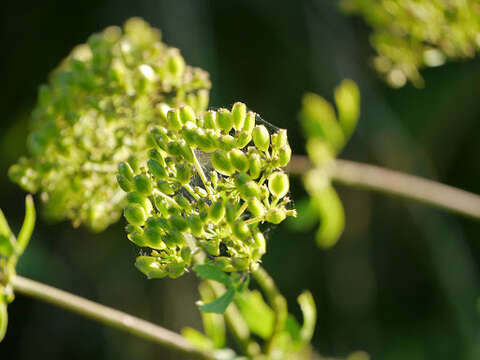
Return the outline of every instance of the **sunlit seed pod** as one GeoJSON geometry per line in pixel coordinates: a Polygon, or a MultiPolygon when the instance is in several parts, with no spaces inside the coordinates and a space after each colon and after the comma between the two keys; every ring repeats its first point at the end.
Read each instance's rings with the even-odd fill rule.
{"type": "Polygon", "coordinates": [[[146,226],[146,228],[144,232],[144,236],[146,244],[148,247],[156,249],[161,249],[165,247],[165,245],[162,240],[162,232],[160,228],[156,226],[146,226]]]}
{"type": "Polygon", "coordinates": [[[176,78],[180,78],[180,76],[184,74],[185,68],[185,62],[182,56],[181,57],[177,50],[176,54],[168,58],[167,64],[168,70],[173,77],[176,78]]]}
{"type": "Polygon", "coordinates": [[[233,136],[226,134],[228,135],[224,135],[220,136],[218,143],[218,147],[223,150],[228,151],[236,147],[237,143],[235,138],[233,136]]]}
{"type": "Polygon", "coordinates": [[[172,230],[165,235],[163,239],[168,248],[173,248],[178,245],[182,244],[186,241],[182,233],[178,231],[172,230]]]}
{"type": "Polygon", "coordinates": [[[237,212],[236,208],[232,203],[228,203],[226,206],[226,212],[225,216],[227,221],[229,224],[233,224],[236,218],[236,212],[237,212]]]}
{"type": "Polygon", "coordinates": [[[232,259],[228,257],[222,256],[220,256],[215,258],[215,265],[225,272],[230,272],[235,271],[235,269],[232,264],[232,259]]]}
{"type": "Polygon", "coordinates": [[[210,180],[214,188],[215,189],[216,189],[219,182],[219,177],[217,172],[215,171],[211,171],[210,174],[210,180]]]}
{"type": "Polygon", "coordinates": [[[236,221],[233,225],[232,227],[232,231],[235,236],[239,239],[241,240],[245,240],[251,235],[250,230],[246,224],[242,221],[236,221]]]}
{"type": "Polygon", "coordinates": [[[231,261],[234,268],[238,271],[244,271],[248,270],[249,266],[249,260],[245,257],[244,257],[234,256],[231,261]]]}
{"type": "Polygon", "coordinates": [[[169,222],[172,228],[173,229],[180,232],[183,232],[189,229],[189,225],[187,221],[184,217],[178,215],[174,215],[169,218],[169,222]]]}
{"type": "Polygon", "coordinates": [[[181,208],[187,211],[190,211],[192,208],[191,204],[188,199],[181,195],[182,194],[178,194],[174,196],[174,200],[179,204],[181,208]]]}
{"type": "Polygon", "coordinates": [[[142,233],[143,231],[141,227],[140,226],[136,226],[131,224],[127,224],[125,228],[125,230],[127,233],[131,233],[135,232],[142,233]]]}
{"type": "Polygon", "coordinates": [[[279,156],[278,160],[279,164],[279,166],[283,167],[287,165],[290,162],[291,158],[292,151],[290,146],[287,144],[280,148],[278,156],[279,156]]]}
{"type": "Polygon", "coordinates": [[[145,196],[150,195],[153,189],[151,181],[146,174],[142,173],[143,174],[136,175],[133,180],[133,186],[135,190],[135,191],[145,196]]]}
{"type": "Polygon", "coordinates": [[[252,179],[256,179],[260,176],[262,169],[262,164],[261,157],[257,154],[252,152],[249,156],[249,173],[252,179]]]}
{"type": "Polygon", "coordinates": [[[261,191],[259,186],[256,182],[252,181],[248,181],[248,182],[238,188],[241,198],[245,200],[248,199],[252,198],[257,197],[261,194],[261,191]]]}
{"type": "Polygon", "coordinates": [[[166,166],[165,161],[163,157],[157,149],[150,149],[148,152],[148,157],[155,160],[163,167],[165,167],[166,166]]]}
{"type": "Polygon", "coordinates": [[[130,192],[133,188],[133,186],[132,182],[128,181],[123,175],[119,174],[117,174],[116,179],[117,177],[117,181],[121,189],[126,192],[130,192]]]}
{"type": "Polygon", "coordinates": [[[223,202],[221,201],[217,201],[212,204],[209,209],[209,219],[213,222],[217,224],[222,220],[225,215],[225,207],[223,202]]]}
{"type": "Polygon", "coordinates": [[[209,91],[204,89],[199,89],[201,90],[197,91],[197,103],[198,111],[203,110],[207,108],[209,103],[209,91]]]}
{"type": "Polygon", "coordinates": [[[161,165],[158,161],[153,159],[149,159],[147,162],[147,166],[149,170],[154,177],[158,179],[163,179],[167,177],[167,173],[164,166],[161,165]]]}
{"type": "Polygon", "coordinates": [[[235,170],[230,161],[228,157],[226,152],[222,150],[217,150],[212,154],[211,159],[212,166],[221,174],[229,176],[233,174],[235,170]]]}
{"type": "Polygon", "coordinates": [[[186,246],[181,249],[181,257],[187,265],[190,265],[192,257],[192,251],[190,247],[186,246]]]}
{"type": "Polygon", "coordinates": [[[184,262],[173,263],[171,262],[167,264],[167,268],[168,276],[173,279],[180,277],[185,271],[185,266],[184,262]]]}
{"type": "Polygon", "coordinates": [[[266,241],[264,236],[262,232],[258,231],[257,230],[254,234],[253,239],[254,237],[254,245],[255,247],[260,253],[262,256],[265,252],[266,254],[266,241]]]}
{"type": "Polygon", "coordinates": [[[267,221],[274,224],[278,224],[282,222],[286,217],[286,213],[284,210],[275,208],[268,211],[265,218],[266,218],[267,221]]]}
{"type": "Polygon", "coordinates": [[[278,149],[279,149],[284,146],[287,145],[288,139],[287,134],[287,130],[283,129],[280,129],[279,131],[271,136],[271,140],[272,146],[278,149]]]}
{"type": "Polygon", "coordinates": [[[189,162],[193,162],[194,158],[194,154],[192,149],[191,148],[184,140],[181,140],[178,142],[180,147],[182,156],[189,162]]]}
{"type": "Polygon", "coordinates": [[[248,182],[251,181],[251,178],[247,175],[243,173],[239,173],[235,175],[235,177],[234,182],[236,187],[238,188],[243,185],[244,185],[248,182]]]}
{"type": "Polygon", "coordinates": [[[162,278],[168,275],[167,273],[162,265],[158,262],[156,258],[149,256],[137,256],[135,263],[135,267],[145,275],[149,278],[162,278]]]}
{"type": "Polygon", "coordinates": [[[167,202],[165,198],[163,196],[157,195],[154,198],[154,200],[155,206],[160,213],[163,217],[167,217],[169,213],[168,210],[169,207],[167,202]]]}
{"type": "Polygon", "coordinates": [[[256,217],[263,217],[266,211],[265,207],[261,201],[257,198],[253,198],[249,200],[248,201],[248,209],[253,216],[256,217]]]}
{"type": "Polygon", "coordinates": [[[133,179],[134,174],[132,169],[130,165],[126,162],[122,162],[118,164],[118,173],[124,177],[124,178],[130,182],[134,180],[133,179]]]}
{"type": "Polygon", "coordinates": [[[131,224],[136,226],[140,226],[144,224],[146,217],[145,211],[143,207],[138,204],[134,203],[130,203],[132,204],[127,205],[124,210],[124,215],[127,221],[131,224]]]}
{"type": "Polygon", "coordinates": [[[172,109],[167,112],[167,121],[171,129],[179,131],[182,127],[182,122],[180,118],[180,113],[178,109],[172,109]]]}
{"type": "Polygon", "coordinates": [[[184,124],[190,121],[191,122],[196,123],[196,116],[194,111],[192,107],[187,105],[180,108],[180,118],[183,124],[184,124]]]}
{"type": "Polygon", "coordinates": [[[166,181],[162,180],[158,180],[160,181],[157,181],[157,188],[163,193],[167,195],[172,195],[176,192],[175,191],[171,185],[166,181]]]}
{"type": "Polygon", "coordinates": [[[245,173],[249,170],[249,161],[247,155],[242,151],[238,149],[232,149],[228,154],[228,156],[234,168],[240,172],[245,173]]]}
{"type": "Polygon", "coordinates": [[[182,154],[182,150],[178,142],[174,141],[170,141],[167,145],[167,149],[165,150],[169,155],[176,156],[181,156],[182,154]]]}
{"type": "Polygon", "coordinates": [[[135,156],[131,155],[127,160],[128,163],[133,171],[133,172],[137,172],[139,169],[139,164],[138,160],[135,156]]]}
{"type": "Polygon", "coordinates": [[[216,112],[212,110],[210,110],[206,112],[203,117],[204,123],[205,128],[210,129],[218,129],[216,122],[216,112]]]}
{"type": "Polygon", "coordinates": [[[237,136],[236,139],[235,147],[240,149],[243,148],[249,144],[252,139],[252,137],[251,133],[248,133],[244,131],[241,131],[236,133],[237,136]]]}
{"type": "Polygon", "coordinates": [[[127,235],[127,238],[136,245],[140,247],[144,247],[147,246],[147,242],[143,233],[143,231],[133,231],[127,235]]]}
{"type": "Polygon", "coordinates": [[[217,149],[216,140],[207,134],[203,129],[197,128],[195,132],[195,145],[201,150],[205,152],[211,152],[217,149]]]}
{"type": "Polygon", "coordinates": [[[171,216],[176,215],[180,216],[182,214],[182,210],[175,206],[172,206],[168,208],[168,212],[169,216],[171,215],[173,215],[171,216]]]}
{"type": "Polygon", "coordinates": [[[217,256],[220,254],[219,243],[218,239],[210,239],[208,240],[204,240],[200,242],[200,245],[205,252],[209,255],[213,256],[217,256]]]}
{"type": "Polygon", "coordinates": [[[270,136],[268,131],[264,125],[259,125],[254,128],[252,132],[252,136],[255,146],[260,150],[265,152],[268,150],[270,143],[270,136]]]}
{"type": "Polygon", "coordinates": [[[254,112],[250,111],[249,111],[246,116],[243,128],[242,130],[246,132],[247,134],[251,134],[255,126],[255,121],[256,115],[254,112]]]}
{"type": "Polygon", "coordinates": [[[222,108],[217,111],[217,123],[219,128],[223,130],[228,134],[228,132],[232,129],[233,125],[233,119],[232,115],[229,110],[222,108]]]}
{"type": "Polygon", "coordinates": [[[196,131],[196,125],[192,123],[187,123],[183,128],[181,131],[182,137],[190,146],[196,146],[196,137],[197,135],[195,129],[196,131]]]}
{"type": "Polygon", "coordinates": [[[193,174],[193,171],[189,165],[185,164],[177,164],[176,169],[176,180],[183,185],[189,183],[193,174]]]}
{"type": "Polygon", "coordinates": [[[235,130],[240,130],[242,129],[244,125],[247,112],[247,109],[245,104],[240,102],[238,102],[233,105],[232,110],[232,116],[235,130]]]}
{"type": "Polygon", "coordinates": [[[268,183],[268,187],[270,191],[274,197],[279,198],[281,198],[287,194],[289,190],[289,180],[288,175],[282,172],[275,172],[269,176],[268,183]]]}
{"type": "Polygon", "coordinates": [[[187,219],[190,228],[193,235],[199,237],[197,236],[201,236],[203,232],[203,223],[199,216],[195,215],[190,215],[187,219]]]}

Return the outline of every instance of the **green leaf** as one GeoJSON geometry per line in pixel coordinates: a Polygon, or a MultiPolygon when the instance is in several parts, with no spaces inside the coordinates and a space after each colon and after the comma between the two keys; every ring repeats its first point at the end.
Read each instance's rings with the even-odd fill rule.
{"type": "Polygon", "coordinates": [[[204,279],[214,280],[227,286],[228,287],[233,286],[230,277],[224,272],[213,264],[198,264],[193,267],[193,270],[196,272],[198,276],[204,279]]]}
{"type": "Polygon", "coordinates": [[[346,79],[335,89],[334,96],[337,108],[338,109],[339,121],[342,127],[346,140],[350,137],[356,127],[360,112],[360,92],[355,82],[349,79],[346,79]]]}
{"type": "Polygon", "coordinates": [[[201,311],[205,313],[210,313],[223,314],[226,310],[228,306],[233,300],[235,296],[235,291],[233,288],[229,288],[222,296],[213,301],[209,303],[205,304],[201,301],[197,303],[201,311]]]}
{"type": "Polygon", "coordinates": [[[30,239],[35,225],[36,213],[34,205],[32,195],[27,195],[25,200],[25,204],[26,208],[24,221],[21,229],[19,234],[17,238],[17,254],[19,255],[23,253],[30,239]]]}
{"type": "Polygon", "coordinates": [[[260,292],[256,290],[245,293],[235,299],[235,302],[238,307],[250,330],[255,334],[264,339],[266,339],[270,337],[273,331],[274,325],[274,312],[265,302],[260,292]]]}
{"type": "Polygon", "coordinates": [[[0,210],[0,235],[2,235],[8,238],[9,238],[12,233],[7,221],[1,209],[0,210]]]}
{"type": "Polygon", "coordinates": [[[316,319],[317,316],[315,303],[312,295],[308,290],[298,296],[297,300],[300,306],[303,316],[303,324],[300,333],[300,337],[303,344],[309,343],[313,335],[315,329],[316,319]]]}
{"type": "Polygon", "coordinates": [[[4,299],[0,299],[0,342],[4,339],[7,329],[8,321],[7,304],[4,299]]]}
{"type": "Polygon", "coordinates": [[[318,246],[322,248],[328,248],[332,246],[336,243],[343,232],[345,224],[345,218],[343,206],[335,190],[332,186],[328,185],[321,190],[316,191],[311,199],[320,217],[320,226],[316,235],[316,241],[318,246]]]}
{"type": "Polygon", "coordinates": [[[201,350],[210,351],[214,349],[214,345],[212,340],[202,333],[192,328],[188,327],[184,329],[183,328],[182,332],[182,336],[186,338],[189,343],[196,348],[201,350]]]}
{"type": "Polygon", "coordinates": [[[15,251],[14,241],[14,237],[12,235],[8,237],[3,235],[0,235],[0,255],[5,256],[3,257],[9,258],[15,251]]]}

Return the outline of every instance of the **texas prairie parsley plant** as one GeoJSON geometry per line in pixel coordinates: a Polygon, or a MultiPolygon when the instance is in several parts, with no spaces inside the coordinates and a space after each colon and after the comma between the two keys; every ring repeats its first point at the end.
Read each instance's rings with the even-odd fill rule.
{"type": "Polygon", "coordinates": [[[267,249],[260,225],[265,222],[278,224],[288,216],[295,216],[295,210],[289,208],[289,178],[281,169],[290,161],[291,150],[288,144],[286,130],[280,130],[271,135],[264,125],[256,124],[257,115],[247,109],[244,103],[235,103],[231,110],[208,111],[198,116],[189,105],[176,108],[162,107],[162,124],[151,130],[151,138],[154,145],[148,152],[148,160],[145,167],[139,166],[133,159],[119,164],[117,178],[121,187],[127,194],[128,204],[124,210],[129,240],[141,247],[148,249],[147,254],[137,257],[136,267],[150,278],[180,277],[192,262],[192,254],[203,251],[207,256],[207,261],[226,272],[254,270],[267,249]]]}
{"type": "Polygon", "coordinates": [[[87,42],[76,47],[52,74],[49,83],[40,88],[38,102],[32,114],[32,131],[28,138],[27,145],[30,155],[11,167],[9,174],[12,179],[26,190],[33,193],[40,192],[46,216],[54,220],[70,219],[75,226],[83,224],[96,231],[101,231],[120,217],[125,201],[125,195],[118,186],[115,179],[117,164],[135,154],[137,160],[141,165],[147,159],[140,157],[150,145],[146,136],[151,128],[160,123],[159,108],[163,106],[177,106],[189,104],[194,111],[200,112],[207,108],[210,84],[208,73],[200,69],[187,66],[178,49],[169,47],[161,42],[160,32],[138,18],[132,18],[125,23],[123,29],[114,26],[90,37],[87,42]]]}

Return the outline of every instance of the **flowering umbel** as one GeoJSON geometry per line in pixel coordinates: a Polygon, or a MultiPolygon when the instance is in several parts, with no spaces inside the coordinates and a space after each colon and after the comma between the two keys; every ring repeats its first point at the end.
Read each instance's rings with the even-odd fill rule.
{"type": "Polygon", "coordinates": [[[149,278],[179,277],[191,263],[192,255],[201,248],[214,264],[225,272],[253,270],[266,250],[266,242],[259,225],[265,222],[278,224],[288,216],[295,215],[295,211],[288,208],[290,200],[287,196],[289,188],[289,178],[281,169],[290,161],[291,150],[288,144],[286,130],[279,130],[271,135],[265,126],[256,124],[257,114],[247,110],[243,103],[235,103],[231,110],[209,111],[198,117],[189,105],[178,108],[162,107],[164,123],[151,131],[152,147],[147,154],[149,158],[145,167],[139,167],[133,159],[119,164],[117,178],[121,187],[127,194],[128,205],[123,213],[129,224],[127,228],[128,238],[138,246],[152,249],[149,255],[139,256],[135,265],[149,278]]]}
{"type": "Polygon", "coordinates": [[[71,219],[74,225],[84,224],[96,231],[101,231],[120,217],[122,208],[125,204],[125,193],[119,189],[115,179],[117,164],[135,154],[141,165],[146,159],[140,156],[149,146],[146,135],[152,127],[159,124],[160,118],[159,109],[162,105],[175,106],[189,104],[194,111],[200,112],[207,108],[210,83],[207,73],[201,69],[188,67],[178,50],[167,46],[160,41],[160,32],[138,18],[132,18],[125,23],[123,30],[118,27],[110,27],[90,37],[87,43],[77,46],[52,75],[49,84],[40,88],[37,106],[32,115],[32,130],[27,143],[30,156],[22,159],[10,169],[9,174],[13,180],[29,192],[40,192],[47,216],[55,220],[71,219]]]}

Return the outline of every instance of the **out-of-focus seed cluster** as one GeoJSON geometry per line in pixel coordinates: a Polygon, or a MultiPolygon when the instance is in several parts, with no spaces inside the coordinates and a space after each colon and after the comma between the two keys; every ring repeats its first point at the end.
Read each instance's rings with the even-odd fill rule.
{"type": "Polygon", "coordinates": [[[192,254],[201,249],[205,252],[213,263],[226,272],[253,270],[266,250],[265,239],[259,227],[264,222],[278,224],[288,216],[295,216],[295,211],[287,208],[291,199],[286,196],[289,190],[289,177],[281,170],[290,160],[291,150],[288,144],[286,130],[279,130],[271,135],[264,125],[256,125],[257,114],[247,110],[245,104],[237,103],[229,110],[208,111],[198,117],[190,106],[175,108],[162,107],[164,123],[151,131],[152,142],[156,145],[148,152],[147,167],[139,167],[134,163],[127,161],[119,165],[117,178],[121,187],[127,194],[128,205],[123,212],[128,222],[127,230],[129,239],[138,246],[153,249],[148,256],[138,256],[136,266],[149,278],[176,277],[182,275],[191,262],[192,254]]]}
{"type": "Polygon", "coordinates": [[[178,50],[167,46],[161,42],[160,33],[139,18],[132,18],[125,23],[124,28],[110,27],[90,37],[87,43],[77,46],[52,75],[49,84],[40,88],[37,106],[32,115],[32,130],[27,143],[30,157],[22,159],[8,171],[11,178],[29,192],[40,192],[47,216],[55,220],[71,219],[74,225],[84,224],[96,231],[100,231],[119,219],[126,195],[118,187],[115,178],[117,164],[135,154],[137,163],[143,164],[146,159],[141,156],[149,146],[146,135],[153,126],[158,125],[161,117],[160,109],[163,105],[174,106],[189,104],[198,114],[207,108],[210,84],[208,73],[200,69],[187,66],[178,50]]]}

